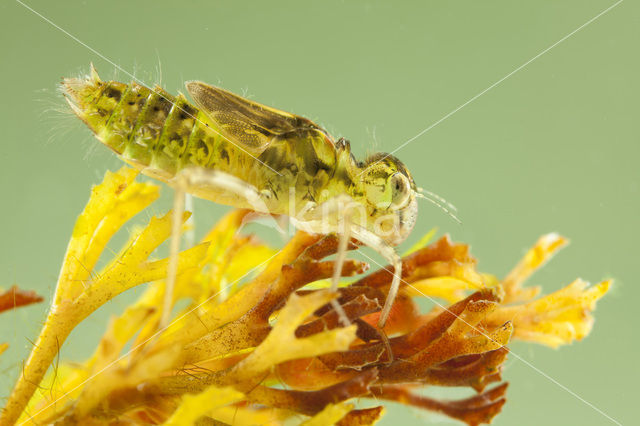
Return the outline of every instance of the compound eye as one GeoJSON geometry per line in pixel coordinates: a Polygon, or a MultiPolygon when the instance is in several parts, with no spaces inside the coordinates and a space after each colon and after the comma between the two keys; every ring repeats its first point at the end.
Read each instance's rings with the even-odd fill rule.
{"type": "Polygon", "coordinates": [[[411,193],[411,186],[408,178],[404,174],[400,173],[394,173],[389,180],[389,182],[391,189],[391,204],[390,206],[393,210],[402,208],[406,206],[409,200],[411,193]]]}

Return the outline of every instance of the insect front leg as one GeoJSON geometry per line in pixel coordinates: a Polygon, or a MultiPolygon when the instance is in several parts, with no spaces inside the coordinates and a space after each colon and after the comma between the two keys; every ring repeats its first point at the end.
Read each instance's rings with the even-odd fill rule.
{"type": "MultiPolygon", "coordinates": [[[[320,204],[316,205],[306,210],[302,215],[305,219],[301,219],[292,218],[298,228],[310,232],[321,233],[325,234],[335,232],[338,237],[338,249],[334,266],[334,270],[330,289],[334,292],[337,291],[345,260],[348,246],[352,233],[352,229],[357,225],[353,222],[356,210],[359,206],[352,198],[345,194],[332,198],[320,204]]],[[[343,309],[336,299],[331,302],[338,315],[341,323],[346,327],[351,324],[343,309]]]]}
{"type": "Polygon", "coordinates": [[[376,234],[358,223],[366,212],[358,211],[362,206],[347,195],[340,195],[314,207],[306,217],[306,221],[299,223],[298,227],[320,233],[336,232],[340,238],[340,243],[332,287],[335,291],[346,252],[346,247],[351,236],[374,250],[390,262],[394,269],[393,276],[389,292],[378,322],[378,326],[381,330],[385,325],[398,292],[402,273],[402,262],[400,256],[396,253],[395,249],[376,234]]]}
{"type": "Polygon", "coordinates": [[[352,235],[361,242],[374,250],[386,259],[394,267],[392,282],[382,311],[378,322],[378,326],[381,330],[385,325],[398,292],[402,273],[402,260],[393,247],[388,244],[377,235],[363,227],[352,227],[352,235]]]}
{"type": "MultiPolygon", "coordinates": [[[[342,270],[346,256],[348,243],[350,239],[352,222],[350,213],[355,203],[351,198],[346,196],[339,196],[334,199],[337,207],[337,213],[339,218],[339,230],[338,234],[339,240],[337,256],[334,266],[334,270],[331,287],[331,291],[335,292],[338,288],[340,278],[342,275],[342,270]]],[[[346,327],[351,324],[341,305],[334,299],[332,303],[340,318],[341,323],[346,327]]]]}

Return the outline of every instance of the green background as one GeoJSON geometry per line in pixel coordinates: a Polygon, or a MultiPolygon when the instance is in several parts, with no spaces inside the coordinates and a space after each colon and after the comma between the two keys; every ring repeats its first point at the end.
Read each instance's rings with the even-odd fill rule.
{"type": "MultiPolygon", "coordinates": [[[[503,276],[541,234],[557,230],[573,242],[530,281],[551,292],[579,277],[594,282],[613,276],[616,286],[597,308],[595,329],[587,339],[560,350],[516,342],[511,349],[540,370],[623,424],[634,423],[640,375],[637,320],[640,192],[638,117],[639,23],[637,3],[627,0],[443,121],[396,153],[414,174],[417,183],[455,202],[464,225],[459,226],[444,214],[424,201],[416,230],[401,250],[434,226],[471,245],[482,270],[503,276]]],[[[486,89],[614,3],[610,1],[506,1],[394,2],[370,1],[278,2],[127,2],[27,2],[31,7],[146,83],[158,83],[161,63],[163,86],[172,93],[182,89],[183,80],[201,79],[317,121],[335,135],[349,138],[359,158],[372,151],[390,151],[486,89]]],[[[116,68],[16,2],[5,0],[0,5],[0,128],[2,132],[0,179],[0,287],[18,283],[50,297],[74,220],[88,198],[89,188],[107,171],[120,167],[120,161],[94,140],[80,122],[66,113],[56,87],[61,77],[85,74],[91,61],[105,78],[131,79],[116,68]]],[[[503,377],[510,382],[509,400],[495,424],[611,424],[608,419],[513,356],[507,362],[503,377]]],[[[0,360],[0,396],[6,396],[46,313],[44,303],[0,316],[0,340],[12,344],[0,360]]],[[[69,339],[61,357],[80,361],[88,355],[103,331],[110,312],[120,312],[132,295],[123,295],[89,318],[69,339]]],[[[394,405],[381,424],[456,423],[433,415],[394,405]]],[[[199,231],[215,221],[226,208],[199,201],[195,204],[199,231]]],[[[141,218],[166,210],[171,194],[165,187],[163,199],[141,218]]]]}

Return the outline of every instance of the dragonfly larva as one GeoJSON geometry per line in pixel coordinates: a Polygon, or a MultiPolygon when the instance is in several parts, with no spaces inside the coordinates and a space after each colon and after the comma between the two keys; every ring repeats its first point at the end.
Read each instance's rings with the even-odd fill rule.
{"type": "Polygon", "coordinates": [[[406,239],[416,222],[417,212],[416,198],[422,196],[406,167],[396,157],[381,153],[370,156],[364,161],[357,161],[352,154],[349,142],[342,138],[336,141],[323,129],[308,119],[253,102],[222,89],[197,81],[186,82],[186,88],[194,101],[195,107],[181,94],[173,96],[159,87],[149,88],[133,82],[102,81],[92,65],[90,76],[63,80],[64,93],[75,114],[85,122],[99,140],[125,161],[145,174],[176,187],[181,176],[187,193],[222,204],[289,216],[297,227],[312,232],[326,233],[337,232],[344,240],[351,236],[382,254],[396,268],[391,288],[380,318],[380,326],[386,321],[400,282],[401,262],[393,247],[406,239]]]}

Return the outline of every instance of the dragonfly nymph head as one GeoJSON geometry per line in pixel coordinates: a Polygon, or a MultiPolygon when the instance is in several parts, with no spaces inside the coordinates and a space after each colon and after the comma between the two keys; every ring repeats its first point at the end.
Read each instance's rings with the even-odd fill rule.
{"type": "Polygon", "coordinates": [[[405,240],[413,228],[417,218],[417,203],[416,198],[417,188],[409,171],[400,160],[390,154],[378,153],[368,157],[362,165],[362,171],[360,175],[363,192],[367,202],[371,208],[370,218],[374,220],[375,233],[391,245],[396,245],[405,240]]]}

